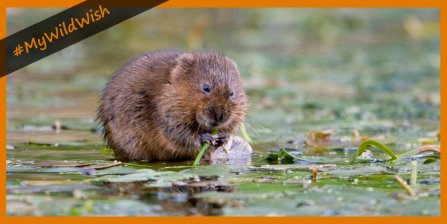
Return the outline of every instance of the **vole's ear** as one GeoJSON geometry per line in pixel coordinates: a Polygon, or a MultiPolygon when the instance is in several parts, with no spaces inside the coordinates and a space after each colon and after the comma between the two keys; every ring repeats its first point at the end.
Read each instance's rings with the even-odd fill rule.
{"type": "Polygon", "coordinates": [[[228,70],[230,71],[234,71],[237,75],[238,73],[238,77],[239,77],[239,73],[240,74],[236,63],[231,59],[227,57],[225,57],[225,58],[227,62],[228,70]]]}
{"type": "Polygon", "coordinates": [[[225,56],[225,58],[234,68],[234,69],[238,70],[237,64],[231,59],[225,56]]]}
{"type": "Polygon", "coordinates": [[[190,53],[184,53],[177,58],[177,64],[173,70],[171,72],[171,81],[175,81],[179,80],[182,76],[182,75],[187,74],[191,72],[194,64],[194,58],[192,54],[190,53]]]}

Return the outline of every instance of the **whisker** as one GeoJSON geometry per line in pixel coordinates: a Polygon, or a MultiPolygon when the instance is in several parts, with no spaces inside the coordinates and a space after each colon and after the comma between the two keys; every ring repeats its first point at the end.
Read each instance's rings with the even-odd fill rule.
{"type": "MultiPolygon", "coordinates": [[[[246,122],[244,123],[246,124],[259,136],[257,137],[261,137],[258,132],[254,129],[250,123],[246,122]]],[[[249,131],[247,128],[247,133],[249,131]]]]}

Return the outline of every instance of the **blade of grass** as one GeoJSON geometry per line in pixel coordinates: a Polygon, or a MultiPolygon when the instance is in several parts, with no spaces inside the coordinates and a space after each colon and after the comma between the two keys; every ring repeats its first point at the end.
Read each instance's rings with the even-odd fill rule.
{"type": "Polygon", "coordinates": [[[357,151],[354,156],[353,160],[350,162],[353,163],[357,162],[357,160],[358,156],[359,156],[365,152],[367,148],[368,150],[370,146],[373,145],[377,147],[386,153],[391,157],[391,160],[389,161],[400,160],[400,158],[392,152],[389,148],[378,142],[373,140],[366,140],[360,144],[357,151]]]}
{"type": "MultiPolygon", "coordinates": [[[[209,147],[210,143],[209,142],[205,142],[202,146],[201,150],[200,151],[193,164],[193,166],[197,166],[204,153],[209,147]]],[[[218,129],[214,129],[212,133],[212,135],[216,135],[218,133],[218,129]]]]}
{"type": "Polygon", "coordinates": [[[249,143],[254,143],[253,139],[249,136],[245,127],[244,123],[241,123],[240,129],[243,140],[244,139],[249,143]]]}

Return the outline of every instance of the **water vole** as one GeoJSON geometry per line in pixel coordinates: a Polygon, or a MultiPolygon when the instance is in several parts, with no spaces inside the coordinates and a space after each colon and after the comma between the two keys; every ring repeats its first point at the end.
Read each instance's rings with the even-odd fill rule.
{"type": "Polygon", "coordinates": [[[247,97],[243,90],[239,72],[235,62],[221,54],[212,52],[184,52],[176,50],[166,50],[146,54],[132,60],[121,68],[106,86],[102,96],[102,101],[98,111],[98,117],[104,124],[104,137],[109,147],[113,149],[117,156],[132,159],[155,160],[188,159],[195,158],[204,142],[210,142],[211,146],[207,152],[205,158],[210,159],[222,154],[220,146],[224,145],[229,152],[230,157],[251,154],[251,147],[241,137],[234,135],[239,129],[241,123],[245,121],[247,110],[247,97]],[[216,128],[220,131],[214,137],[210,133],[216,128]]]}

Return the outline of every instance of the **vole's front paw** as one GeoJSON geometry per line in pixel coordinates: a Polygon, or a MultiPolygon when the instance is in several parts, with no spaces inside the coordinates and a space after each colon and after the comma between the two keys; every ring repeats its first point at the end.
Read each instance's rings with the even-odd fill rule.
{"type": "Polygon", "coordinates": [[[213,136],[214,138],[214,143],[213,145],[217,147],[219,147],[223,145],[227,140],[226,136],[222,134],[217,134],[213,136]]]}
{"type": "Polygon", "coordinates": [[[213,135],[209,133],[206,133],[202,135],[201,140],[201,145],[202,145],[207,142],[211,144],[213,144],[211,143],[215,140],[214,139],[213,135]]]}
{"type": "Polygon", "coordinates": [[[209,144],[218,147],[222,146],[227,140],[226,136],[222,134],[217,134],[213,136],[213,135],[209,133],[206,133],[202,135],[201,142],[202,144],[206,142],[211,143],[209,144]]]}

